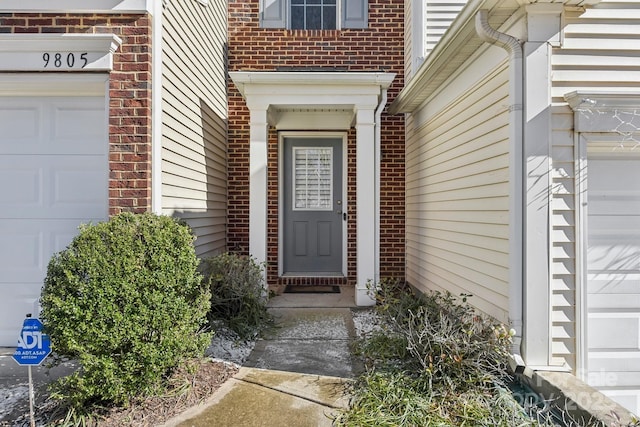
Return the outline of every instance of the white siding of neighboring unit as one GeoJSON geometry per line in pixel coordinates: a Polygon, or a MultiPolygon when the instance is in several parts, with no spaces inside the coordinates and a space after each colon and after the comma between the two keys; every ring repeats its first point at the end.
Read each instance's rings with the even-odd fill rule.
{"type": "Polygon", "coordinates": [[[425,35],[424,55],[427,55],[435,46],[462,9],[466,3],[466,0],[426,0],[424,9],[425,35]]]}
{"type": "Polygon", "coordinates": [[[449,85],[452,89],[460,91],[460,96],[436,114],[418,110],[407,119],[408,137],[406,151],[406,209],[407,281],[420,290],[447,290],[456,295],[464,293],[473,295],[469,301],[479,309],[503,322],[508,322],[508,127],[508,93],[506,64],[502,64],[499,68],[465,90],[456,84],[449,85]]]}
{"type": "Polygon", "coordinates": [[[575,354],[577,350],[576,333],[576,308],[577,252],[575,159],[577,150],[573,133],[573,113],[564,100],[564,94],[577,90],[621,92],[640,89],[640,24],[640,3],[603,0],[597,5],[582,11],[566,11],[563,45],[553,50],[552,61],[552,93],[554,105],[553,114],[552,151],[551,238],[552,252],[551,272],[552,310],[552,355],[554,363],[576,366],[575,354]]]}
{"type": "Polygon", "coordinates": [[[466,3],[466,0],[405,0],[405,39],[404,43],[405,49],[405,80],[408,81],[413,77],[424,60],[437,44],[466,3]]]}
{"type": "Polygon", "coordinates": [[[227,186],[226,143],[226,122],[227,116],[225,74],[226,2],[210,2],[208,6],[203,6],[195,1],[168,2],[164,11],[163,34],[163,80],[162,205],[163,213],[184,218],[197,234],[196,249],[199,256],[213,255],[225,250],[227,186]]]}
{"type": "MultiPolygon", "coordinates": [[[[414,33],[414,23],[415,19],[413,13],[404,13],[405,20],[404,25],[405,26],[404,37],[404,72],[405,80],[409,81],[411,77],[415,74],[417,61],[414,43],[417,36],[414,33]]],[[[405,0],[405,11],[411,11],[414,3],[413,0],[405,0]]]]}
{"type": "Polygon", "coordinates": [[[553,107],[552,126],[551,204],[550,208],[551,214],[551,285],[552,359],[551,364],[575,366],[576,337],[575,332],[575,311],[576,247],[575,240],[576,228],[575,199],[575,162],[573,134],[573,117],[571,109],[566,106],[553,107]]]}

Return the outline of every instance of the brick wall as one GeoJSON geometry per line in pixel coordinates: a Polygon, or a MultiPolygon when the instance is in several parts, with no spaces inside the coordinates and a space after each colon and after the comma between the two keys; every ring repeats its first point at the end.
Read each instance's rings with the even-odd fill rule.
{"type": "Polygon", "coordinates": [[[62,14],[0,14],[0,33],[114,33],[124,41],[114,55],[114,68],[110,75],[109,96],[109,158],[110,168],[109,191],[110,215],[125,211],[143,212],[151,209],[151,21],[148,15],[90,15],[62,14]]]}
{"type": "MultiPolygon", "coordinates": [[[[392,72],[397,74],[388,94],[390,104],[403,86],[403,10],[404,0],[369,0],[369,28],[325,31],[259,29],[258,0],[229,0],[229,71],[267,71],[299,69],[322,69],[327,71],[392,72]]],[[[383,113],[381,139],[381,276],[404,279],[404,118],[383,113]]],[[[249,202],[248,188],[249,142],[249,112],[242,97],[231,82],[229,88],[229,210],[228,241],[231,250],[247,253],[249,236],[248,216],[249,202]]],[[[289,283],[277,277],[278,235],[278,218],[277,133],[271,129],[269,140],[268,163],[268,243],[267,276],[270,284],[289,283]]],[[[348,225],[348,279],[323,279],[322,284],[355,283],[356,265],[355,204],[355,130],[348,135],[348,202],[351,207],[348,225]]]]}

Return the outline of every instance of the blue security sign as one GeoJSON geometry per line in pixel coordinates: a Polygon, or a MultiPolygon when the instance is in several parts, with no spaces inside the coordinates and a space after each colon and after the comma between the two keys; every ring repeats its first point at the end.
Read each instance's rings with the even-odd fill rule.
{"type": "Polygon", "coordinates": [[[20,365],[29,366],[39,366],[45,358],[51,353],[51,348],[49,336],[43,333],[42,334],[43,326],[39,319],[33,318],[26,318],[23,323],[22,331],[18,340],[17,348],[13,355],[14,360],[20,365]]]}

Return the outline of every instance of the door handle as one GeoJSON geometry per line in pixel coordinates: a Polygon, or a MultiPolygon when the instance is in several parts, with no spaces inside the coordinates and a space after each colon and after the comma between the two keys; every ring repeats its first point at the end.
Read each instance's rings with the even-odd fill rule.
{"type": "Polygon", "coordinates": [[[347,213],[345,213],[347,212],[343,213],[343,220],[346,221],[347,221],[347,213]]]}

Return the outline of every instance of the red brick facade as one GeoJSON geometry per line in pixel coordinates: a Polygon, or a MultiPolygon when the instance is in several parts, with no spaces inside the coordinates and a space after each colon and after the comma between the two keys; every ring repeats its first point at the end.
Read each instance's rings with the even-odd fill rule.
{"type": "MultiPolygon", "coordinates": [[[[403,14],[404,0],[369,0],[369,29],[326,30],[305,30],[265,29],[259,27],[259,0],[229,0],[229,71],[323,70],[327,71],[392,72],[397,74],[388,94],[390,104],[403,86],[403,14]]],[[[404,278],[404,117],[383,114],[381,133],[381,242],[380,259],[381,277],[404,278]]],[[[228,166],[229,174],[228,243],[230,249],[247,253],[249,237],[249,174],[249,112],[239,91],[230,82],[229,91],[229,153],[228,166]]],[[[268,160],[268,233],[267,276],[270,284],[292,283],[298,280],[278,278],[278,139],[276,130],[270,130],[268,160]]],[[[348,279],[338,278],[317,279],[322,284],[354,284],[356,272],[356,224],[355,129],[348,134],[348,203],[351,208],[348,224],[348,279]]]]}
{"type": "Polygon", "coordinates": [[[109,165],[110,169],[109,188],[109,209],[111,215],[124,211],[142,212],[150,210],[151,206],[151,21],[148,15],[106,15],[44,14],[35,13],[31,14],[0,14],[0,33],[113,33],[122,39],[122,46],[115,52],[113,70],[110,74],[109,99],[109,165]]]}

